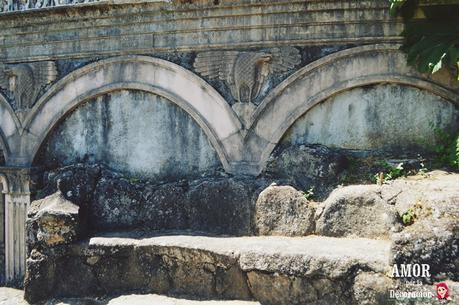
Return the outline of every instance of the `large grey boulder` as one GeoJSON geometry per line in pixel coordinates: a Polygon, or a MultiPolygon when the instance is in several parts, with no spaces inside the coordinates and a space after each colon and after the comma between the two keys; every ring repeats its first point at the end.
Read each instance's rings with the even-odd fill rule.
{"type": "Polygon", "coordinates": [[[282,186],[272,185],[261,192],[256,203],[255,214],[255,230],[257,234],[262,235],[304,236],[314,232],[314,226],[315,204],[307,200],[303,193],[290,186],[282,186]]]}
{"type": "Polygon", "coordinates": [[[413,223],[406,226],[404,230],[392,236],[392,256],[395,263],[422,263],[431,265],[431,272],[434,277],[449,278],[459,281],[459,175],[442,172],[431,172],[427,177],[413,177],[409,179],[397,180],[387,187],[397,191],[394,203],[401,216],[409,210],[414,216],[413,223]]]}
{"type": "Polygon", "coordinates": [[[402,228],[395,207],[387,203],[380,195],[380,187],[376,185],[357,185],[339,188],[332,192],[328,199],[319,206],[316,213],[316,233],[322,235],[340,237],[354,236],[372,238],[388,238],[391,232],[398,231],[402,228]]]}

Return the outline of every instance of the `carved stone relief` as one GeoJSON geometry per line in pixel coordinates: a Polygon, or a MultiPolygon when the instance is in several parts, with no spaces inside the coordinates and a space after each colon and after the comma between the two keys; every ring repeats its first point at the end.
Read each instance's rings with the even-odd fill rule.
{"type": "Polygon", "coordinates": [[[232,95],[237,102],[232,106],[233,108],[246,125],[256,106],[254,102],[260,94],[270,75],[287,72],[300,64],[301,60],[300,52],[295,47],[282,47],[258,51],[212,51],[199,53],[194,62],[194,68],[196,72],[210,80],[222,80],[228,87],[232,95]]]}
{"type": "Polygon", "coordinates": [[[35,102],[42,88],[54,81],[57,76],[57,71],[55,63],[51,61],[44,61],[42,62],[0,65],[0,88],[6,90],[10,98],[15,100],[16,107],[16,111],[23,112],[31,108],[35,102]]]}

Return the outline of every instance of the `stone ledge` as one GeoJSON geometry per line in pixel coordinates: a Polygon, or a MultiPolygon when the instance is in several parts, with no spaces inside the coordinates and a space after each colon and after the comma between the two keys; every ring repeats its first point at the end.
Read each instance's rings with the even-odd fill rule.
{"type": "MultiPolygon", "coordinates": [[[[106,233],[91,238],[83,243],[83,247],[87,247],[88,251],[92,249],[108,249],[114,247],[150,248],[159,254],[167,253],[171,248],[181,251],[199,251],[228,257],[232,259],[239,259],[242,270],[260,270],[268,272],[278,272],[285,268],[285,260],[292,259],[299,259],[310,264],[313,260],[330,262],[334,261],[339,262],[336,269],[328,270],[335,272],[341,267],[350,262],[366,265],[375,271],[382,272],[389,263],[389,251],[390,245],[389,241],[359,238],[351,239],[318,236],[296,237],[273,236],[241,237],[219,237],[188,235],[175,235],[151,236],[147,233],[135,232],[123,233],[106,233]],[[267,265],[261,261],[272,260],[267,265]],[[277,264],[271,264],[274,260],[277,264]]],[[[289,273],[312,272],[305,265],[296,270],[290,270],[289,273]]]]}
{"type": "Polygon", "coordinates": [[[202,299],[247,300],[257,300],[263,303],[274,299],[274,304],[287,305],[297,298],[319,302],[313,304],[350,304],[352,297],[349,291],[357,271],[371,271],[383,274],[388,270],[390,241],[362,239],[342,239],[313,236],[301,238],[277,237],[219,237],[188,235],[165,235],[157,236],[147,233],[132,232],[118,234],[114,233],[99,235],[77,244],[57,247],[42,253],[34,252],[28,260],[28,270],[35,270],[32,277],[26,278],[25,286],[26,298],[32,302],[53,298],[92,296],[102,297],[115,293],[123,294],[133,292],[181,295],[191,295],[202,299]],[[315,285],[319,281],[329,290],[329,295],[321,296],[315,285]],[[276,290],[279,285],[285,285],[285,289],[276,290]],[[300,290],[291,291],[292,285],[300,290]]]}

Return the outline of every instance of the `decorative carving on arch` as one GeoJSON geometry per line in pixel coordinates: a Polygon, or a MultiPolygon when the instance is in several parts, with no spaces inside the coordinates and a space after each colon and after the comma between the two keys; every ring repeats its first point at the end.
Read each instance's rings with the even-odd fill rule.
{"type": "Polygon", "coordinates": [[[60,120],[76,107],[89,99],[115,90],[128,89],[145,91],[162,96],[184,109],[198,124],[206,134],[216,151],[224,168],[231,173],[231,161],[238,158],[242,140],[240,133],[241,123],[225,100],[207,83],[191,72],[175,64],[163,60],[145,56],[123,56],[100,61],[81,68],[71,73],[52,86],[37,102],[27,115],[23,124],[23,136],[28,139],[22,141],[27,166],[31,164],[36,153],[48,134],[60,120]]]}
{"type": "Polygon", "coordinates": [[[300,64],[301,60],[300,52],[295,47],[282,47],[255,51],[210,51],[198,53],[193,66],[197,73],[211,80],[219,79],[224,82],[229,89],[236,102],[232,108],[247,126],[248,119],[255,109],[257,105],[256,101],[271,75],[288,72],[300,64]]]}
{"type": "Polygon", "coordinates": [[[276,87],[262,102],[253,114],[249,121],[250,131],[245,139],[247,150],[244,155],[259,156],[254,162],[258,162],[258,173],[264,168],[271,153],[284,134],[296,120],[319,103],[336,94],[357,87],[380,83],[396,83],[416,87],[431,92],[459,105],[459,96],[454,88],[448,88],[447,84],[434,82],[426,75],[421,74],[406,65],[405,55],[399,49],[399,45],[382,44],[358,47],[338,52],[316,61],[302,68],[276,87]],[[250,145],[250,143],[258,143],[258,145],[250,145]]]}
{"type": "Polygon", "coordinates": [[[0,65],[0,87],[10,93],[10,95],[15,101],[17,111],[26,111],[31,108],[42,88],[53,82],[56,78],[58,73],[55,63],[52,61],[44,61],[40,62],[15,64],[0,65]]]}

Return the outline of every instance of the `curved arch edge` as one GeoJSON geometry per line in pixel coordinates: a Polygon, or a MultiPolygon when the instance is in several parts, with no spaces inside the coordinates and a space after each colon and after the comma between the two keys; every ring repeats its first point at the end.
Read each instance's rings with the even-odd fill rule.
{"type": "Polygon", "coordinates": [[[28,159],[28,165],[32,164],[34,158],[43,142],[54,127],[68,113],[88,99],[116,90],[139,90],[160,95],[171,101],[189,114],[203,130],[215,150],[225,170],[232,172],[231,160],[240,148],[233,145],[235,136],[238,143],[242,143],[240,132],[242,125],[235,113],[219,93],[203,80],[191,72],[177,65],[164,60],[145,56],[122,56],[108,59],[93,63],[79,69],[66,76],[51,87],[39,100],[24,120],[24,135],[28,137],[31,144],[26,147],[28,159]],[[177,91],[173,85],[173,81],[177,82],[177,91]],[[161,77],[157,76],[161,73],[161,77]]]}
{"type": "Polygon", "coordinates": [[[5,194],[9,193],[9,186],[8,179],[5,174],[0,173],[0,185],[2,185],[1,193],[5,194]]]}
{"type": "Polygon", "coordinates": [[[7,161],[11,153],[11,146],[7,139],[14,136],[20,133],[21,128],[21,124],[15,112],[4,96],[0,93],[0,114],[2,114],[1,120],[2,124],[0,127],[0,147],[2,147],[5,158],[7,161]]]}
{"type": "MultiPolygon", "coordinates": [[[[383,44],[352,48],[332,54],[316,61],[304,67],[289,77],[277,87],[264,99],[251,118],[251,128],[254,134],[265,140],[266,144],[261,153],[258,167],[260,172],[265,168],[270,155],[282,137],[298,118],[302,116],[319,103],[341,92],[363,86],[381,83],[392,83],[415,87],[435,94],[459,106],[459,95],[454,91],[428,79],[406,66],[404,61],[399,73],[397,64],[401,65],[400,56],[404,56],[399,50],[399,45],[383,44]],[[339,62],[345,60],[350,60],[342,73],[353,72],[339,79],[333,77],[329,83],[318,88],[316,92],[307,91],[306,86],[314,87],[314,75],[321,81],[320,74],[333,72],[339,62]],[[386,53],[387,66],[380,66],[365,73],[364,69],[353,71],[358,65],[361,58],[375,52],[380,54],[386,53]],[[290,100],[297,98],[303,101],[296,104],[292,103],[284,103],[287,95],[291,95],[290,100]],[[273,127],[273,113],[281,116],[273,127]]],[[[321,75],[322,79],[327,76],[321,75]]]]}

